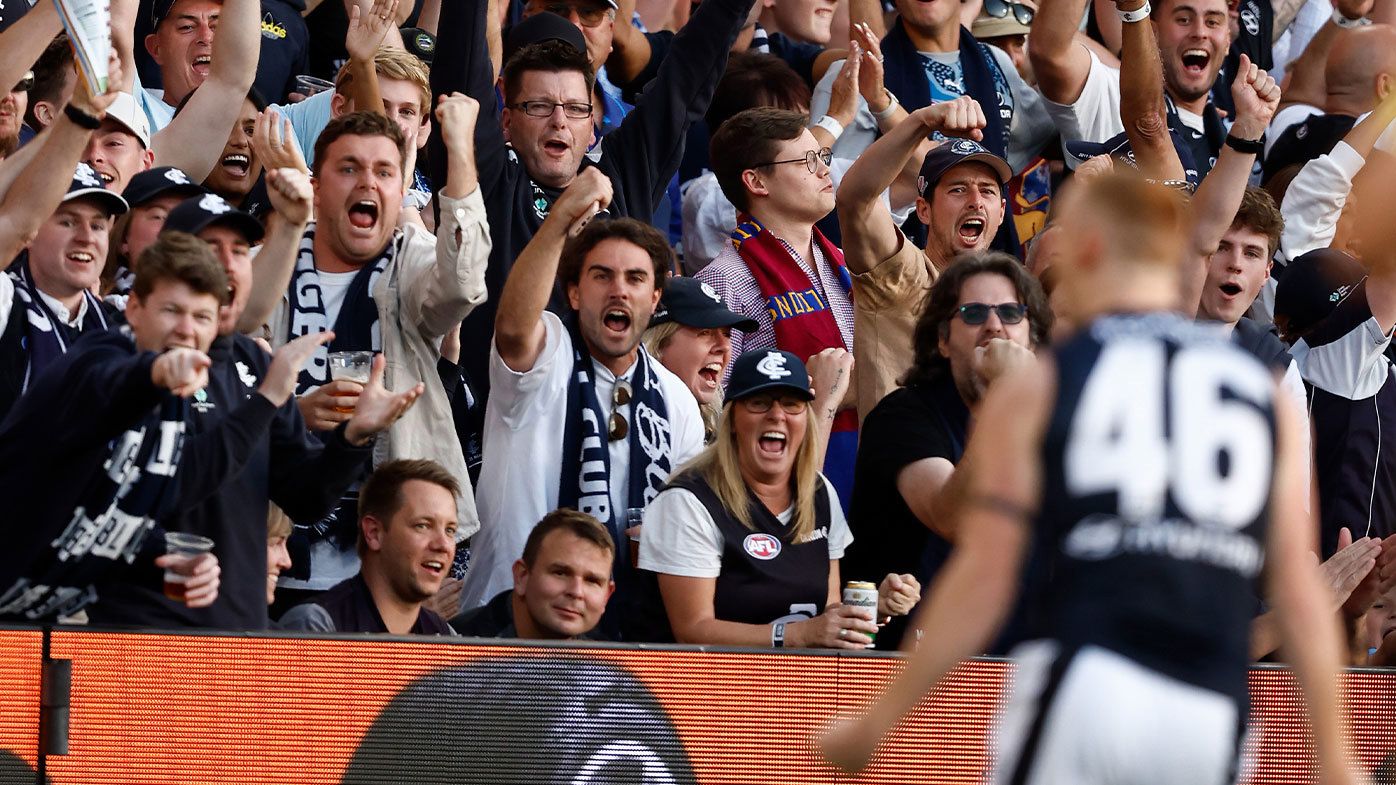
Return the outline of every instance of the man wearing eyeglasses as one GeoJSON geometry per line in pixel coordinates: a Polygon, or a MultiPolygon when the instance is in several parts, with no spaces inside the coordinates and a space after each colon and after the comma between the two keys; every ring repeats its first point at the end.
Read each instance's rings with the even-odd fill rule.
{"type": "MultiPolygon", "coordinates": [[[[484,387],[498,299],[515,258],[538,230],[561,193],[584,168],[597,167],[615,186],[609,214],[650,222],[666,195],[666,187],[678,169],[689,125],[706,111],[736,36],[750,14],[754,0],[705,0],[694,12],[641,101],[615,129],[596,142],[595,117],[576,117],[591,100],[595,63],[587,63],[588,41],[577,26],[553,13],[539,13],[520,22],[510,33],[502,77],[504,105],[497,103],[495,68],[488,53],[486,3],[443,3],[439,22],[440,38],[431,76],[434,94],[457,90],[478,99],[482,117],[476,128],[476,155],[490,223],[493,250],[486,276],[489,298],[461,327],[462,363],[474,384],[484,387]],[[552,102],[553,109],[540,118],[538,102],[552,102]]],[[[551,310],[561,313],[567,307],[559,289],[550,301],[551,310]]],[[[428,156],[434,167],[444,160],[435,147],[428,156]]]]}
{"type": "Polygon", "coordinates": [[[513,585],[512,567],[522,552],[533,524],[555,509],[568,508],[589,514],[606,526],[614,539],[616,592],[601,623],[607,636],[625,640],[633,630],[640,596],[627,533],[673,472],[703,449],[703,425],[695,398],[682,381],[647,353],[639,342],[659,301],[673,255],[662,232],[633,219],[591,220],[611,203],[612,185],[597,167],[585,168],[555,202],[537,234],[518,257],[501,293],[489,365],[493,393],[484,418],[484,455],[477,499],[482,525],[472,544],[472,561],[462,589],[461,610],[482,606],[513,585]],[[545,309],[557,280],[563,284],[570,305],[565,319],[545,309]]]}
{"type": "MultiPolygon", "coordinates": [[[[757,332],[732,336],[732,356],[759,349],[781,349],[807,359],[829,348],[852,351],[854,344],[854,310],[851,278],[841,251],[814,226],[834,208],[834,190],[829,168],[831,150],[820,147],[801,114],[762,106],[735,114],[720,126],[711,139],[711,166],[724,195],[737,209],[737,223],[731,242],[696,277],[716,290],[734,311],[758,322],[757,332]]],[[[834,421],[823,470],[843,500],[850,497],[857,436],[856,386],[851,384],[836,410],[817,413],[834,421]]]]}
{"type": "MultiPolygon", "coordinates": [[[[1032,349],[1044,341],[1053,319],[1039,284],[1015,258],[996,253],[962,255],[935,281],[916,327],[915,360],[899,387],[874,406],[863,422],[849,522],[856,539],[845,555],[846,575],[911,574],[925,587],[948,556],[955,538],[951,511],[965,480],[956,469],[963,454],[974,410],[988,388],[1009,369],[1032,360],[1032,349]]],[[[907,627],[899,618],[878,634],[877,646],[895,650],[907,627]]]]}

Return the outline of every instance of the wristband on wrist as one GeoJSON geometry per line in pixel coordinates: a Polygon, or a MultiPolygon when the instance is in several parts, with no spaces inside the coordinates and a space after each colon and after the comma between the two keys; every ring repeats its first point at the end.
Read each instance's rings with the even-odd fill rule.
{"type": "Polygon", "coordinates": [[[1367,26],[1372,24],[1371,20],[1364,17],[1353,19],[1345,17],[1339,9],[1335,7],[1331,20],[1335,25],[1341,28],[1349,29],[1367,26]]]}
{"type": "Polygon", "coordinates": [[[830,133],[834,140],[838,140],[845,129],[843,124],[838,120],[830,115],[826,114],[817,121],[813,127],[823,128],[830,133]]]}
{"type": "Polygon", "coordinates": [[[887,107],[880,111],[872,112],[874,119],[879,123],[885,121],[890,118],[895,111],[899,104],[898,100],[895,95],[885,88],[883,93],[889,98],[889,103],[887,107]]]}
{"type": "Polygon", "coordinates": [[[783,648],[785,641],[785,632],[786,622],[782,621],[773,623],[772,630],[771,644],[773,648],[783,648]]]}
{"type": "Polygon", "coordinates": [[[1260,155],[1264,149],[1264,136],[1256,140],[1248,140],[1239,138],[1229,134],[1225,139],[1226,146],[1241,153],[1246,154],[1260,155]]]}
{"type": "Polygon", "coordinates": [[[75,107],[71,104],[66,104],[64,110],[65,116],[76,125],[87,130],[96,130],[100,128],[102,119],[75,107]]]}
{"type": "Polygon", "coordinates": [[[1151,13],[1151,5],[1146,1],[1143,6],[1138,9],[1131,11],[1126,11],[1117,9],[1117,14],[1122,22],[1127,23],[1135,23],[1147,20],[1151,13]]]}

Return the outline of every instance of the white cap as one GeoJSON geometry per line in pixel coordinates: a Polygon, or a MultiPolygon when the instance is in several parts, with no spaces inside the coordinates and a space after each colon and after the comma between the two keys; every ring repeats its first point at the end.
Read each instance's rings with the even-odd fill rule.
{"type": "Polygon", "coordinates": [[[130,93],[121,92],[107,109],[106,117],[116,121],[137,137],[143,147],[149,149],[151,137],[148,121],[144,112],[130,93]]]}

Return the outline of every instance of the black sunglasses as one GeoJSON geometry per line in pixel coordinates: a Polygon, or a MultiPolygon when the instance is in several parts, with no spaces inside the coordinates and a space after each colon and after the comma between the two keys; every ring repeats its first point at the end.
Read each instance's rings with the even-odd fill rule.
{"type": "Polygon", "coordinates": [[[957,313],[965,324],[973,326],[982,325],[987,321],[991,310],[997,313],[999,320],[1004,324],[1018,324],[1025,318],[1027,311],[1027,306],[1019,303],[1006,303],[995,305],[990,305],[982,303],[969,303],[958,307],[957,313]]]}
{"type": "Polygon", "coordinates": [[[628,422],[618,409],[629,403],[632,397],[632,389],[628,381],[621,379],[617,379],[612,395],[612,408],[608,421],[608,436],[610,441],[615,441],[623,439],[628,435],[628,422]]]}
{"type": "Polygon", "coordinates": [[[1030,25],[1035,15],[1034,9],[1029,6],[1007,0],[984,0],[983,7],[983,12],[990,17],[1001,19],[1007,17],[1011,11],[1016,21],[1025,26],[1030,25]]]}
{"type": "Polygon", "coordinates": [[[11,92],[13,93],[28,92],[33,88],[35,81],[35,77],[33,71],[28,71],[14,87],[11,92]]]}

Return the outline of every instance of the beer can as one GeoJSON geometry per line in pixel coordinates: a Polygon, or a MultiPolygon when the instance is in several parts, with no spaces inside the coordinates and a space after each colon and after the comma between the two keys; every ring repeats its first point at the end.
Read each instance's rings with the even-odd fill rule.
{"type": "MultiPolygon", "coordinates": [[[[850,606],[868,609],[868,616],[871,620],[876,621],[878,602],[878,590],[876,585],[870,582],[860,581],[847,581],[842,592],[842,604],[850,606]]],[[[875,640],[875,634],[869,635],[875,640]]]]}

